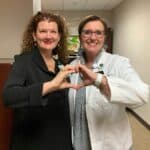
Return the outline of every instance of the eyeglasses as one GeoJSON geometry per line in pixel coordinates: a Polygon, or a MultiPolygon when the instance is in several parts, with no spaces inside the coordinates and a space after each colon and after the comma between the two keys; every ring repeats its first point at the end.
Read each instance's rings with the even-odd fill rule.
{"type": "Polygon", "coordinates": [[[91,34],[95,34],[96,37],[102,37],[106,34],[104,33],[106,32],[98,30],[94,31],[88,30],[83,30],[82,33],[83,36],[88,38],[89,37],[93,35],[91,34]]]}

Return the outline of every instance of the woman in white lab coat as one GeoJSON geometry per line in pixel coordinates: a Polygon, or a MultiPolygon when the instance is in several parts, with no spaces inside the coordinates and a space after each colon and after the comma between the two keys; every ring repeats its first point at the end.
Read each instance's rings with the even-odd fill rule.
{"type": "Polygon", "coordinates": [[[83,121],[82,117],[81,117],[84,110],[77,110],[79,118],[75,119],[76,106],[80,106],[76,104],[77,98],[76,94],[79,90],[70,89],[69,93],[70,103],[70,110],[72,126],[72,139],[75,150],[81,150],[85,149],[94,150],[130,150],[132,147],[132,136],[127,114],[125,109],[128,107],[132,107],[132,108],[140,106],[147,102],[149,98],[149,86],[142,81],[139,76],[130,64],[129,60],[126,58],[118,55],[110,54],[105,52],[104,45],[107,32],[107,27],[105,23],[102,19],[97,16],[89,16],[84,19],[81,22],[78,29],[82,49],[81,56],[72,62],[73,65],[77,65],[80,73],[71,75],[71,82],[76,83],[78,82],[78,77],[81,77],[80,85],[85,87],[85,104],[86,119],[83,121]],[[82,127],[88,128],[83,131],[82,127]],[[88,134],[89,138],[85,138],[88,134]],[[84,135],[82,135],[86,132],[89,132],[84,135]],[[79,131],[78,135],[75,134],[79,131]],[[87,147],[84,145],[90,145],[87,147]],[[87,124],[87,127],[84,125],[87,124]]]}

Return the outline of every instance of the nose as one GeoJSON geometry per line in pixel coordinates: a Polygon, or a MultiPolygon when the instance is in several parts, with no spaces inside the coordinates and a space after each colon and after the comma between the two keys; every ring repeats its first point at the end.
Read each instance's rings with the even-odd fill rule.
{"type": "Polygon", "coordinates": [[[52,36],[52,32],[51,31],[47,31],[46,33],[46,37],[49,38],[53,37],[52,36]]]}
{"type": "Polygon", "coordinates": [[[47,37],[51,37],[51,32],[49,31],[48,30],[46,35],[47,37]]]}
{"type": "Polygon", "coordinates": [[[90,37],[92,38],[90,39],[95,39],[96,37],[96,33],[94,32],[92,32],[90,37]]]}

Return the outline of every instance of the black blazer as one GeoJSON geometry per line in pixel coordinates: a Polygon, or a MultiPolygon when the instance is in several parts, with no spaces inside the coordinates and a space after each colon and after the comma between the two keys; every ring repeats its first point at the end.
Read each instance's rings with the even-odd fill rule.
{"type": "Polygon", "coordinates": [[[58,62],[56,61],[55,69],[55,73],[50,72],[46,66],[44,61],[38,49],[36,49],[31,52],[15,56],[15,61],[12,68],[11,72],[5,84],[3,95],[4,99],[4,103],[5,105],[13,107],[15,114],[12,139],[11,146],[11,150],[72,150],[71,139],[71,132],[69,112],[68,97],[68,90],[61,90],[47,94],[46,96],[42,96],[42,86],[43,82],[51,80],[55,77],[59,70],[58,66],[58,62]]]}

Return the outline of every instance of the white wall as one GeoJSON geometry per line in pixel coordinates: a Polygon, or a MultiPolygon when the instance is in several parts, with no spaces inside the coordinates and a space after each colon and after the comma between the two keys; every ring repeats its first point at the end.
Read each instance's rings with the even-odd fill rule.
{"type": "Polygon", "coordinates": [[[41,4],[41,0],[33,0],[33,14],[36,14],[38,12],[36,11],[41,11],[41,6],[42,8],[41,4]]]}
{"type": "MultiPolygon", "coordinates": [[[[148,0],[125,0],[118,8],[114,10],[113,20],[114,34],[114,44],[113,48],[114,52],[115,53],[126,56],[126,57],[130,58],[132,64],[137,71],[141,77],[146,83],[150,84],[150,66],[149,68],[150,60],[150,1],[148,0]]],[[[150,124],[150,103],[148,104],[135,110],[135,112],[150,124]]]]}
{"type": "Polygon", "coordinates": [[[0,5],[0,34],[1,32],[0,39],[0,62],[11,61],[14,55],[20,52],[20,43],[22,36],[24,30],[28,20],[33,13],[33,8],[32,1],[30,0],[11,0],[13,1],[7,0],[1,0],[0,5]]]}

